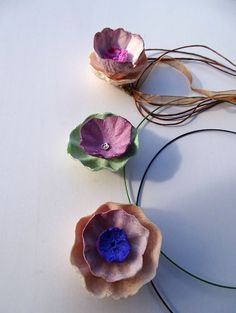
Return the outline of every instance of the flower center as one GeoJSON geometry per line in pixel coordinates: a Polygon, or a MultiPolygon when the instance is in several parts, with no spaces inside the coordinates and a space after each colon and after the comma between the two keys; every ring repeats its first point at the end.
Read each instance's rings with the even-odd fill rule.
{"type": "Polygon", "coordinates": [[[124,49],[120,48],[113,48],[113,47],[106,51],[105,56],[107,59],[111,59],[118,62],[127,62],[128,60],[128,51],[124,49]]]}
{"type": "Polygon", "coordinates": [[[106,142],[101,145],[101,149],[107,151],[105,150],[109,150],[110,146],[109,143],[106,142]]]}
{"type": "Polygon", "coordinates": [[[114,262],[118,262],[120,263],[124,261],[128,256],[130,252],[131,248],[131,247],[126,234],[125,231],[119,228],[115,227],[111,227],[102,232],[99,236],[97,242],[97,249],[99,253],[104,259],[105,261],[109,263],[114,262]]]}

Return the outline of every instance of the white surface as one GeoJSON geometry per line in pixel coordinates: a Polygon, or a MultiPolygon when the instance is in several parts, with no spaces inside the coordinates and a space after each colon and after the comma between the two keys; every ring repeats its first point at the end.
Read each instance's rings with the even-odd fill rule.
{"type": "MultiPolygon", "coordinates": [[[[143,36],[147,47],[163,47],[172,48],[186,44],[197,43],[207,44],[235,61],[236,45],[234,38],[236,5],[234,0],[210,1],[120,1],[45,1],[7,1],[1,0],[0,5],[0,141],[1,145],[0,164],[1,179],[0,184],[0,244],[1,248],[0,297],[0,311],[6,313],[25,313],[130,312],[166,312],[150,286],[146,286],[135,296],[121,301],[99,300],[88,295],[81,286],[79,278],[69,262],[69,254],[74,238],[74,226],[80,217],[89,213],[108,200],[126,202],[122,178],[109,172],[92,173],[66,155],[66,145],[69,131],[91,113],[109,111],[125,116],[135,125],[141,120],[131,98],[119,90],[110,86],[94,77],[88,69],[88,56],[92,49],[93,34],[106,26],[114,28],[121,26],[143,36]]],[[[236,309],[236,292],[208,287],[190,279],[162,260],[156,281],[177,312],[190,312],[213,313],[221,312],[234,313],[236,309]]],[[[140,174],[154,153],[169,139],[189,130],[212,127],[236,130],[234,107],[224,105],[203,114],[187,125],[173,128],[149,125],[140,132],[141,147],[139,153],[129,164],[128,171],[135,190],[140,179],[140,174]]],[[[201,67],[192,66],[195,76],[207,89],[236,89],[236,80],[201,67]]],[[[188,255],[178,253],[176,246],[172,254],[183,264],[190,267],[195,265],[190,262],[194,255],[191,244],[188,255]]],[[[174,228],[164,228],[167,238],[172,238],[176,229],[181,233],[175,239],[177,244],[183,233],[180,223],[174,228]]],[[[235,141],[233,137],[223,156],[231,158],[229,164],[233,165],[232,157],[235,153],[235,141]]],[[[173,185],[172,179],[167,179],[161,184],[154,180],[148,180],[149,189],[173,185]]],[[[159,91],[176,93],[175,86],[160,79],[159,91]]],[[[225,252],[232,248],[232,256],[235,261],[234,242],[228,232],[221,232],[232,240],[225,242],[225,252]]],[[[230,281],[229,270],[221,267],[216,277],[230,281]]],[[[185,171],[177,171],[179,176],[171,175],[181,185],[186,183],[185,171]]],[[[218,173],[221,187],[225,178],[225,161],[218,173]]],[[[229,226],[235,235],[235,212],[229,226]]],[[[212,261],[212,276],[219,264],[212,261]]],[[[179,146],[181,160],[185,160],[186,156],[179,146]]],[[[203,142],[207,156],[208,147],[207,138],[203,142]]],[[[203,214],[196,219],[208,223],[203,214]]],[[[167,249],[172,246],[166,240],[163,247],[167,249]]],[[[162,215],[166,224],[169,211],[162,215]]],[[[232,201],[236,199],[232,195],[229,200],[232,213],[232,201]]],[[[188,242],[184,241],[180,251],[187,247],[188,242]]],[[[151,205],[159,201],[156,194],[151,205]]],[[[231,279],[236,283],[234,268],[231,279]]],[[[202,275],[205,267],[197,267],[202,275]]],[[[190,209],[189,213],[194,219],[194,211],[190,209]]],[[[207,175],[208,164],[203,162],[207,175]]],[[[171,224],[176,222],[171,214],[171,224]]],[[[222,262],[232,262],[225,257],[222,262]]],[[[231,178],[235,187],[235,179],[232,174],[231,178]]],[[[185,204],[182,214],[187,213],[185,204]]],[[[231,174],[236,172],[234,166],[231,174]]],[[[165,202],[164,195],[160,201],[165,202]]]]}

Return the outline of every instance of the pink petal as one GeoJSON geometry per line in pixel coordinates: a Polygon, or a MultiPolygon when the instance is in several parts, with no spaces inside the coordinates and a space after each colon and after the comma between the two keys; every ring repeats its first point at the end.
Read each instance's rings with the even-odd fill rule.
{"type": "Polygon", "coordinates": [[[127,46],[131,38],[131,33],[127,32],[123,29],[121,28],[114,30],[109,28],[105,28],[100,32],[96,33],[94,37],[94,49],[100,58],[104,58],[105,55],[108,50],[112,48],[119,48],[126,49],[127,46]]]}
{"type": "Polygon", "coordinates": [[[133,65],[132,63],[128,62],[123,63],[114,61],[109,59],[102,59],[97,56],[97,54],[93,53],[90,56],[90,64],[94,72],[98,77],[107,81],[116,86],[124,85],[136,81],[146,66],[147,64],[147,59],[144,51],[140,56],[136,64],[133,65]]]}
{"type": "Polygon", "coordinates": [[[113,37],[112,46],[114,47],[118,47],[123,49],[127,49],[126,48],[131,39],[132,35],[131,33],[126,31],[122,28],[117,28],[119,29],[114,30],[112,35],[113,37]]]}
{"type": "Polygon", "coordinates": [[[149,231],[139,223],[137,219],[133,216],[120,209],[114,210],[104,213],[94,215],[85,228],[83,232],[84,257],[92,273],[96,276],[101,277],[107,281],[112,282],[131,277],[135,275],[142,267],[143,262],[142,260],[142,256],[146,248],[149,234],[149,231]],[[131,252],[127,259],[122,263],[107,263],[99,254],[97,250],[96,243],[98,237],[100,233],[110,227],[117,227],[124,230],[131,244],[131,252]]]}
{"type": "Polygon", "coordinates": [[[144,42],[141,36],[139,35],[133,34],[131,40],[130,40],[128,45],[126,49],[133,57],[132,58],[132,63],[134,66],[137,62],[141,54],[144,50],[144,42]]]}

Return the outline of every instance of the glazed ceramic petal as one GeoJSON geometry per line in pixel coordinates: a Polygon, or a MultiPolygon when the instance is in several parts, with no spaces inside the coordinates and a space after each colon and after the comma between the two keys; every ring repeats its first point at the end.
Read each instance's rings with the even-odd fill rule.
{"type": "Polygon", "coordinates": [[[93,118],[88,121],[82,125],[80,135],[81,133],[81,137],[80,144],[89,155],[98,156],[108,159],[121,156],[126,152],[131,142],[132,132],[132,125],[125,119],[119,116],[108,116],[103,119],[93,118]],[[105,146],[108,148],[103,148],[105,146]]]}
{"type": "MultiPolygon", "coordinates": [[[[110,159],[106,159],[101,157],[94,156],[87,153],[86,152],[81,145],[81,130],[82,126],[92,119],[100,119],[102,120],[110,116],[111,117],[115,115],[108,113],[102,114],[95,114],[88,117],[83,123],[78,126],[71,132],[70,136],[67,150],[70,155],[74,158],[79,160],[85,166],[90,168],[91,170],[96,171],[103,169],[107,169],[115,172],[121,169],[128,162],[129,158],[135,154],[138,148],[138,133],[136,128],[132,127],[130,144],[129,144],[125,153],[118,157],[114,157],[110,159]]],[[[97,139],[96,137],[92,143],[96,143],[97,139]]],[[[129,134],[129,127],[125,129],[129,134]]],[[[128,143],[126,141],[125,145],[128,143]]]]}
{"type": "Polygon", "coordinates": [[[83,235],[84,257],[92,273],[96,276],[104,278],[107,282],[112,282],[131,277],[135,275],[142,267],[143,263],[142,256],[146,248],[149,234],[148,230],[140,224],[137,218],[121,209],[112,210],[105,213],[97,214],[92,217],[84,228],[83,235]],[[97,248],[97,239],[102,232],[111,227],[116,227],[124,230],[131,245],[131,252],[127,259],[122,264],[111,264],[106,262],[99,254],[97,248]]]}

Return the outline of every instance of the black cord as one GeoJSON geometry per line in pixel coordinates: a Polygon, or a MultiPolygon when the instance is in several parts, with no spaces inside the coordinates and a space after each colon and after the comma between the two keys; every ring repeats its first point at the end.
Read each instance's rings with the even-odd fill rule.
{"type": "MultiPolygon", "coordinates": [[[[145,170],[140,182],[137,194],[136,203],[137,207],[138,206],[141,198],[141,192],[143,188],[146,176],[149,170],[155,159],[159,156],[161,152],[167,148],[170,145],[176,141],[184,137],[198,133],[207,132],[222,132],[226,133],[235,134],[236,136],[236,132],[234,131],[222,129],[209,128],[211,129],[201,129],[192,131],[182,134],[179,136],[171,140],[160,149],[154,156],[149,163],[145,170]]],[[[227,286],[216,283],[209,281],[206,280],[193,274],[180,266],[166,255],[165,253],[161,252],[164,257],[179,269],[181,270],[192,277],[198,280],[213,286],[218,287],[229,289],[236,289],[236,287],[234,286],[227,286]]],[[[151,285],[163,304],[167,309],[170,313],[174,313],[174,312],[167,303],[167,302],[161,295],[153,281],[151,281],[151,285]]]]}
{"type": "Polygon", "coordinates": [[[153,280],[150,282],[155,292],[158,296],[163,304],[167,309],[170,313],[174,313],[170,307],[161,295],[154,283],[153,280]]]}

